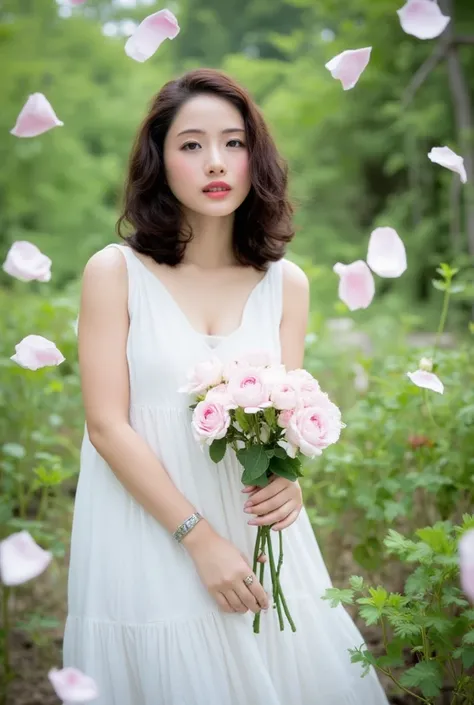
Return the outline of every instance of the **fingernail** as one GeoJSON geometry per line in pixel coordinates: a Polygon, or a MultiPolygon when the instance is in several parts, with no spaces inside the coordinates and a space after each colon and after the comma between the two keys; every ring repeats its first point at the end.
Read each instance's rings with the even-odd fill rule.
{"type": "Polygon", "coordinates": [[[256,520],[252,520],[254,519],[248,521],[249,526],[250,525],[256,525],[257,521],[256,523],[256,520]]]}

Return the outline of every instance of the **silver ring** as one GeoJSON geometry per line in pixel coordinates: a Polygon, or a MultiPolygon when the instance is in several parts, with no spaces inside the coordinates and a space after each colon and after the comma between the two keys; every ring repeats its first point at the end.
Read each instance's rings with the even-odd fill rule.
{"type": "Polygon", "coordinates": [[[254,578],[253,575],[248,575],[243,581],[248,587],[254,582],[254,578]]]}

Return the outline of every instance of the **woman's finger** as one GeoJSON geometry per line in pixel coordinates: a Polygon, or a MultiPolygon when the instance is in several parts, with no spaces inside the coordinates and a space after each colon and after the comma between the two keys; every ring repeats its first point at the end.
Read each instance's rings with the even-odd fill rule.
{"type": "Polygon", "coordinates": [[[242,489],[242,493],[248,493],[252,492],[257,489],[257,486],[253,485],[248,485],[250,486],[246,486],[242,489]]]}
{"type": "Polygon", "coordinates": [[[245,508],[245,511],[254,515],[261,516],[276,510],[292,499],[291,494],[286,488],[276,495],[267,500],[257,504],[253,504],[245,508]]]}
{"type": "Polygon", "coordinates": [[[250,525],[267,525],[279,522],[281,522],[288,517],[289,514],[295,509],[294,504],[292,499],[283,505],[278,509],[263,516],[253,518],[247,523],[250,525]]]}
{"type": "Polygon", "coordinates": [[[223,593],[218,592],[214,594],[214,596],[219,606],[223,612],[228,613],[235,613],[236,609],[235,611],[228,601],[223,593]]]}
{"type": "Polygon", "coordinates": [[[288,483],[282,478],[278,478],[278,479],[272,482],[264,488],[258,488],[258,490],[247,500],[246,505],[254,505],[272,498],[288,487],[288,483]]]}
{"type": "Polygon", "coordinates": [[[273,526],[272,525],[272,530],[276,531],[280,531],[288,527],[295,522],[299,515],[300,511],[301,510],[295,509],[282,521],[277,523],[273,526]]]}

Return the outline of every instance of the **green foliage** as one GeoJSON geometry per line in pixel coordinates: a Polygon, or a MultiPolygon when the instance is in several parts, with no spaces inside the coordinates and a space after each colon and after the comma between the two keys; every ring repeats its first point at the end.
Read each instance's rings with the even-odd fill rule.
{"type": "Polygon", "coordinates": [[[374,666],[390,678],[403,690],[418,693],[417,700],[432,704],[434,698],[440,695],[443,684],[449,683],[457,702],[470,703],[474,697],[474,680],[467,674],[474,664],[474,611],[460,589],[457,547],[460,534],[474,527],[474,515],[465,515],[461,525],[453,526],[451,522],[438,522],[434,525],[416,530],[414,539],[410,539],[391,529],[384,542],[388,555],[394,556],[399,565],[393,560],[389,563],[391,571],[396,572],[405,567],[412,571],[406,581],[403,594],[390,592],[382,587],[372,588],[358,575],[350,580],[351,587],[343,589],[330,588],[323,599],[329,600],[332,607],[342,604],[356,604],[361,617],[369,627],[376,624],[381,626],[383,637],[383,654],[375,656],[363,647],[351,650],[352,661],[361,663],[367,672],[370,666],[374,666]]]}

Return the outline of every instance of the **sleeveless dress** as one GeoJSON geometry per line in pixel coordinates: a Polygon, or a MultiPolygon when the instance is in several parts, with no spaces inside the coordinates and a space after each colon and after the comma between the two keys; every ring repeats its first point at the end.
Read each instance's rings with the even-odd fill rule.
{"type": "MultiPolygon", "coordinates": [[[[74,512],[68,586],[68,608],[63,647],[63,666],[74,666],[95,679],[100,692],[95,705],[387,705],[387,699],[373,670],[362,679],[360,664],[351,664],[349,648],[362,646],[362,636],[343,607],[333,608],[320,598],[331,583],[305,509],[293,525],[284,530],[284,560],[281,581],[297,630],[294,634],[287,623],[280,633],[276,610],[262,611],[260,635],[252,632],[253,613],[223,613],[200,580],[191,558],[184,549],[128,492],[90,442],[85,427],[74,512]]],[[[161,280],[126,246],[114,244],[124,255],[128,268],[130,325],[127,348],[130,381],[130,425],[148,442],[178,488],[219,533],[234,543],[251,561],[257,528],[246,524],[250,516],[242,510],[247,496],[241,492],[241,467],[230,450],[219,464],[214,464],[192,436],[188,395],[177,392],[190,366],[215,354],[226,362],[247,351],[265,348],[280,357],[279,327],[282,311],[282,261],[273,263],[247,299],[239,328],[225,337],[203,335],[194,329],[161,280]]],[[[272,592],[267,564],[264,588],[272,592]]],[[[278,552],[278,535],[271,536],[278,552]]]]}

